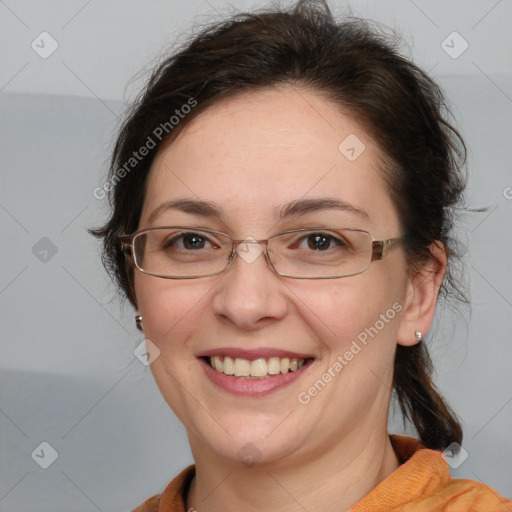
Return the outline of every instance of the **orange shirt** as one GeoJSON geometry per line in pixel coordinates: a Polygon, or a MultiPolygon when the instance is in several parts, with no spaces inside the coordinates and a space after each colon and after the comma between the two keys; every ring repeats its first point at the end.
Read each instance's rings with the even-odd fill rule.
{"type": "MultiPolygon", "coordinates": [[[[451,478],[448,465],[440,452],[424,448],[419,441],[410,437],[391,435],[391,442],[401,464],[399,468],[377,486],[365,497],[350,509],[350,512],[512,512],[512,501],[506,499],[486,485],[471,480],[451,478]]],[[[169,483],[162,495],[155,495],[136,508],[133,512],[186,512],[185,501],[190,484],[195,474],[195,468],[192,464],[169,483]]]]}

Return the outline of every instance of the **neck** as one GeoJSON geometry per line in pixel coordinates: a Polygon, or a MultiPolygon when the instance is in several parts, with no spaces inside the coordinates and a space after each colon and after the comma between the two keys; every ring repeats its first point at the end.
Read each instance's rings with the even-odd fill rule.
{"type": "Polygon", "coordinates": [[[212,453],[198,457],[196,439],[190,438],[196,464],[196,476],[191,485],[187,502],[187,510],[194,509],[200,512],[226,512],[242,510],[255,511],[271,509],[280,512],[303,510],[317,510],[319,502],[323,512],[346,511],[398,468],[399,464],[386,431],[363,438],[360,432],[342,441],[323,453],[316,453],[297,464],[287,465],[282,461],[249,467],[220,458],[212,453]]]}

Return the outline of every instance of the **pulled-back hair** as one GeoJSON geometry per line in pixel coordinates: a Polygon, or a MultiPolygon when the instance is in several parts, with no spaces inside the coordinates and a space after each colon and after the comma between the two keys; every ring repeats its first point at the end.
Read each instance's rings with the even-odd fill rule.
{"type": "MultiPolygon", "coordinates": [[[[127,264],[118,239],[119,235],[132,233],[137,229],[141,214],[148,174],[155,155],[198,115],[215,102],[241,93],[282,85],[290,85],[310,90],[326,97],[338,108],[360,123],[381,149],[383,156],[380,168],[397,211],[405,239],[405,252],[411,272],[418,272],[434,259],[430,246],[438,240],[444,244],[449,260],[441,291],[443,295],[466,301],[461,285],[456,281],[453,263],[458,259],[451,236],[455,208],[461,204],[465,181],[464,169],[466,149],[462,138],[449,121],[450,114],[441,90],[424,72],[399,53],[399,42],[393,34],[365,20],[352,17],[336,22],[324,1],[300,0],[293,8],[269,10],[239,14],[205,28],[178,51],[164,59],[151,75],[144,89],[128,112],[113,151],[109,178],[112,215],[104,226],[90,232],[103,240],[103,263],[125,296],[136,306],[133,284],[133,267],[127,264]],[[146,155],[129,168],[126,164],[141,147],[147,147],[146,155]],[[170,121],[172,115],[180,117],[177,123],[170,121]]],[[[462,429],[455,415],[437,390],[431,379],[432,365],[425,343],[421,342],[411,347],[397,346],[395,359],[394,391],[404,417],[412,421],[426,447],[441,449],[453,442],[462,443],[462,429]]]]}

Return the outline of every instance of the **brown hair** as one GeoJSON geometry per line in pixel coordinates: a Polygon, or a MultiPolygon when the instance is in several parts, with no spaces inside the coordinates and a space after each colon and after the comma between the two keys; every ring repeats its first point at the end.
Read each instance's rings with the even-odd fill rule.
{"type": "MultiPolygon", "coordinates": [[[[133,267],[127,264],[117,236],[136,231],[141,214],[147,177],[154,157],[164,143],[169,143],[190,121],[216,101],[246,91],[283,84],[298,85],[324,95],[363,125],[381,149],[386,159],[381,166],[391,197],[396,205],[406,242],[405,249],[411,271],[417,272],[434,257],[428,247],[437,240],[443,243],[450,258],[441,293],[467,302],[453,272],[453,259],[457,257],[451,235],[455,208],[461,203],[465,182],[464,169],[466,150],[462,137],[448,121],[449,111],[440,88],[428,75],[399,53],[399,41],[380,27],[365,20],[350,17],[337,23],[324,1],[300,0],[295,7],[239,14],[204,29],[181,49],[165,59],[153,72],[140,96],[136,99],[121,128],[112,156],[109,178],[112,214],[105,226],[89,231],[103,240],[103,261],[106,268],[132,304],[136,306],[132,287],[133,267]],[[134,152],[151,145],[147,155],[136,162],[130,162],[134,152]],[[173,115],[181,117],[176,124],[169,121],[173,115]],[[194,109],[183,109],[184,105],[194,103],[194,109]]],[[[455,415],[435,387],[431,379],[432,365],[424,341],[411,347],[398,346],[395,357],[394,390],[403,415],[414,424],[422,441],[427,447],[441,449],[453,442],[462,443],[462,429],[455,415]]]]}

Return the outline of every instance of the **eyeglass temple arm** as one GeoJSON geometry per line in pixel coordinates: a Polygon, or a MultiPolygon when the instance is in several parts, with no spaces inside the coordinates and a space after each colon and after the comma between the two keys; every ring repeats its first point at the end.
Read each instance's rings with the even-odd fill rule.
{"type": "Polygon", "coordinates": [[[132,249],[131,238],[133,238],[129,235],[123,235],[118,237],[121,244],[121,251],[125,253],[127,253],[125,252],[131,253],[132,249]]]}
{"type": "Polygon", "coordinates": [[[398,244],[402,242],[402,238],[395,238],[382,241],[373,241],[372,248],[372,257],[371,261],[379,260],[386,256],[390,250],[397,246],[398,244]]]}

